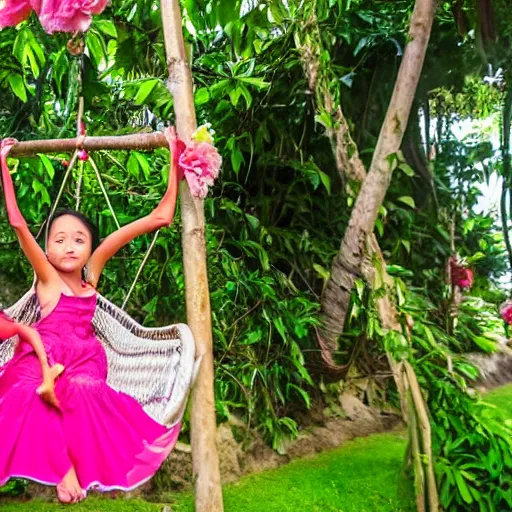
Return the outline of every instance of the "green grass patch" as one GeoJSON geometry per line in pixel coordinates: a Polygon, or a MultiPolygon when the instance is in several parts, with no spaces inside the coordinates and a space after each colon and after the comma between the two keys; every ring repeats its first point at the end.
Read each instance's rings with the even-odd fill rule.
{"type": "MultiPolygon", "coordinates": [[[[298,460],[280,468],[244,477],[238,482],[224,487],[225,512],[298,512],[409,512],[414,510],[411,486],[401,477],[401,471],[406,441],[403,434],[392,433],[376,435],[355,440],[337,449],[309,458],[298,460]]],[[[161,512],[164,505],[146,502],[140,500],[110,499],[92,496],[82,503],[72,507],[74,512],[161,512]]],[[[66,506],[34,500],[27,502],[12,499],[0,503],[1,512],[53,512],[69,510],[66,506]]],[[[188,494],[171,495],[169,503],[173,512],[193,512],[193,497],[188,494]]]]}
{"type": "Polygon", "coordinates": [[[512,419],[512,384],[511,384],[498,388],[490,392],[484,396],[484,401],[495,406],[497,409],[496,413],[500,418],[505,419],[512,419]]]}
{"type": "MultiPolygon", "coordinates": [[[[244,477],[239,482],[224,486],[225,512],[411,512],[415,511],[412,485],[402,476],[402,466],[406,442],[405,433],[388,433],[357,439],[339,448],[319,455],[298,460],[280,468],[244,477]]],[[[169,495],[169,503],[153,503],[140,500],[115,499],[92,496],[82,503],[72,507],[73,512],[161,512],[166,504],[171,506],[172,512],[193,512],[193,497],[187,493],[169,495]]],[[[67,506],[35,500],[26,502],[16,499],[0,500],[0,511],[5,512],[54,512],[70,510],[67,506]]],[[[512,384],[495,390],[484,397],[485,401],[496,406],[496,414],[505,419],[512,419],[512,384]]]]}

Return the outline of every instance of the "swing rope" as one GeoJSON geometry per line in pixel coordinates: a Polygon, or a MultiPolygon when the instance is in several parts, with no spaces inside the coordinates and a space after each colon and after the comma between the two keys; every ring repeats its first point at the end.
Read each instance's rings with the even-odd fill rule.
{"type": "Polygon", "coordinates": [[[84,162],[81,161],[80,164],[79,173],[76,186],[75,197],[76,202],[75,205],[75,210],[79,212],[81,197],[81,187],[83,179],[84,171],[84,162]]]}
{"type": "Polygon", "coordinates": [[[155,234],[151,243],[145,254],[145,255],[138,268],[136,275],[124,300],[121,306],[121,310],[125,310],[126,305],[133,291],[144,268],[155,245],[160,231],[159,229],[155,234]]]}
{"type": "Polygon", "coordinates": [[[88,161],[91,165],[94,171],[99,185],[108,206],[110,212],[113,218],[118,230],[121,227],[113,208],[109,198],[105,187],[97,166],[93,159],[90,156],[88,161]]]}
{"type": "MultiPolygon", "coordinates": [[[[75,150],[70,161],[63,179],[55,200],[54,201],[51,207],[49,215],[45,223],[44,228],[45,234],[44,245],[46,245],[48,239],[50,222],[56,210],[62,196],[64,192],[66,184],[78,158],[78,152],[79,151],[75,150]]],[[[40,238],[39,237],[41,233],[42,227],[38,234],[36,238],[40,238]]]]}

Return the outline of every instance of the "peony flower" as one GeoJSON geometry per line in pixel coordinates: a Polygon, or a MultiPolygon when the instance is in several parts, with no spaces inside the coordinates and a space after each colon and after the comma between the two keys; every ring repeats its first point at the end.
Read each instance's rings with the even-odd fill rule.
{"type": "Polygon", "coordinates": [[[32,10],[31,4],[30,0],[0,0],[0,29],[10,26],[15,26],[28,18],[32,10]]]}
{"type": "Polygon", "coordinates": [[[101,13],[106,7],[108,0],[32,0],[33,7],[39,17],[41,23],[46,32],[50,34],[57,32],[69,32],[71,33],[87,31],[90,26],[92,19],[92,15],[101,13]]]}
{"type": "Polygon", "coordinates": [[[193,140],[190,144],[185,147],[179,158],[179,165],[182,170],[193,195],[196,197],[205,198],[208,192],[208,187],[214,185],[214,180],[218,177],[222,163],[222,159],[217,150],[211,143],[193,140]]]}
{"type": "Polygon", "coordinates": [[[505,322],[510,325],[512,325],[512,301],[510,300],[507,301],[501,305],[500,310],[500,314],[505,322]]]}
{"type": "Polygon", "coordinates": [[[462,262],[458,258],[452,257],[450,259],[450,263],[451,281],[453,286],[457,286],[462,289],[469,289],[473,286],[474,276],[473,271],[470,269],[465,267],[462,262]]]}
{"type": "Polygon", "coordinates": [[[0,29],[9,26],[14,26],[18,24],[29,16],[32,10],[36,12],[45,31],[51,34],[55,32],[68,32],[72,33],[81,32],[85,32],[89,27],[91,23],[93,14],[99,14],[105,9],[108,0],[0,0],[0,29]]]}

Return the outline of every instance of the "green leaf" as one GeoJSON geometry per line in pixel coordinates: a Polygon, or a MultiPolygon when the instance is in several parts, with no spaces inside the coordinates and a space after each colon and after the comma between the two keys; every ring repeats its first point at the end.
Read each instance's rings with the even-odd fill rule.
{"type": "Polygon", "coordinates": [[[377,230],[380,236],[382,237],[384,233],[384,225],[381,219],[376,219],[375,223],[375,227],[377,230]]]}
{"type": "Polygon", "coordinates": [[[357,55],[363,48],[367,46],[368,42],[368,38],[366,37],[364,37],[360,39],[353,53],[354,56],[358,56],[357,55]]]}
{"type": "Polygon", "coordinates": [[[159,79],[151,79],[143,82],[139,88],[135,97],[134,101],[136,105],[142,105],[146,100],[149,96],[157,84],[159,79]]]}
{"type": "Polygon", "coordinates": [[[13,73],[8,75],[8,81],[14,93],[18,98],[24,102],[28,101],[27,100],[27,95],[25,86],[21,75],[13,73]]]}
{"type": "Polygon", "coordinates": [[[245,83],[257,88],[258,89],[264,89],[270,87],[270,83],[263,80],[264,79],[253,77],[242,77],[238,76],[237,79],[238,80],[245,83]]]}
{"type": "Polygon", "coordinates": [[[411,207],[411,208],[415,208],[416,207],[415,202],[413,198],[409,196],[402,196],[398,198],[398,202],[399,201],[411,207]]]}
{"type": "Polygon", "coordinates": [[[281,337],[282,337],[283,341],[287,342],[287,338],[286,331],[283,321],[281,317],[274,317],[273,319],[273,323],[281,337]]]}
{"type": "Polygon", "coordinates": [[[411,166],[404,162],[400,164],[399,163],[398,168],[401,170],[409,177],[413,177],[415,176],[415,172],[411,166]]]}
{"type": "Polygon", "coordinates": [[[324,172],[319,169],[317,169],[321,181],[330,196],[331,193],[331,181],[329,176],[324,172]]]}
{"type": "Polygon", "coordinates": [[[94,26],[99,29],[98,30],[111,37],[116,38],[118,36],[116,27],[113,21],[109,20],[103,20],[95,19],[94,22],[94,26]]]}
{"type": "Polygon", "coordinates": [[[466,503],[470,504],[473,502],[473,498],[469,491],[469,490],[466,483],[464,479],[458,470],[454,469],[453,471],[455,478],[456,483],[462,498],[466,503]]]}
{"type": "Polygon", "coordinates": [[[199,88],[195,93],[194,100],[196,105],[199,106],[206,104],[210,99],[210,93],[207,87],[202,87],[204,88],[199,88]]]}
{"type": "Polygon", "coordinates": [[[233,106],[237,107],[240,98],[242,94],[242,90],[240,87],[236,87],[229,92],[230,99],[233,106]]]}
{"type": "Polygon", "coordinates": [[[231,161],[233,169],[236,175],[238,175],[241,167],[241,164],[245,162],[242,152],[240,150],[237,145],[234,145],[232,150],[231,153],[231,161]]]}
{"type": "Polygon", "coordinates": [[[41,197],[41,203],[50,205],[51,201],[50,197],[46,188],[39,180],[35,179],[32,182],[32,187],[37,196],[39,194],[41,197]]]}
{"type": "Polygon", "coordinates": [[[128,160],[127,165],[127,169],[130,175],[134,176],[137,180],[139,179],[140,165],[139,161],[135,154],[134,153],[136,152],[132,152],[128,160]]]}
{"type": "Polygon", "coordinates": [[[485,258],[486,256],[485,254],[479,251],[467,258],[466,259],[468,264],[473,264],[485,258]]]}
{"type": "Polygon", "coordinates": [[[318,264],[313,264],[313,267],[314,269],[320,276],[324,281],[324,282],[328,280],[330,277],[330,273],[327,269],[322,266],[318,264]]]}
{"type": "Polygon", "coordinates": [[[43,48],[32,34],[31,35],[30,42],[30,46],[32,50],[37,57],[41,65],[45,65],[46,59],[45,52],[43,48]]]}
{"type": "Polygon", "coordinates": [[[311,407],[311,402],[310,395],[303,389],[296,385],[290,382],[287,386],[288,394],[290,389],[292,389],[299,393],[304,401],[305,404],[308,409],[311,407]]]}
{"type": "Polygon", "coordinates": [[[245,214],[245,216],[251,227],[255,229],[259,228],[260,224],[260,220],[256,217],[250,214],[245,214]]]}
{"type": "Polygon", "coordinates": [[[496,351],[498,347],[496,341],[491,340],[483,336],[475,336],[474,335],[473,340],[480,348],[486,352],[491,353],[496,351]]]}
{"type": "Polygon", "coordinates": [[[132,155],[134,155],[138,162],[143,172],[146,179],[149,179],[150,175],[150,168],[149,163],[146,157],[142,154],[136,151],[132,151],[132,155]]]}
{"type": "Polygon", "coordinates": [[[27,44],[25,47],[25,52],[28,58],[29,63],[33,74],[35,78],[38,78],[40,73],[40,69],[34,54],[31,47],[27,44]]]}
{"type": "Polygon", "coordinates": [[[27,36],[28,32],[22,28],[18,33],[14,42],[13,46],[12,53],[24,68],[27,58],[25,51],[25,49],[27,42],[27,36]]]}
{"type": "Polygon", "coordinates": [[[38,155],[46,170],[50,178],[53,179],[55,172],[54,168],[50,160],[46,155],[42,154],[38,154],[38,155]]]}
{"type": "Polygon", "coordinates": [[[89,31],[87,38],[87,47],[89,50],[91,59],[95,62],[97,68],[99,67],[103,60],[106,60],[106,56],[103,45],[103,41],[97,33],[93,31],[89,31]]]}

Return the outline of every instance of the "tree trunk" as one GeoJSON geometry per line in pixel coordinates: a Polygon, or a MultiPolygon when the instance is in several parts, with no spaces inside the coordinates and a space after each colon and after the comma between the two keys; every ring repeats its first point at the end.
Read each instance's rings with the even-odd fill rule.
{"type": "Polygon", "coordinates": [[[398,74],[390,104],[379,137],[369,172],[363,183],[354,207],[338,253],[333,262],[330,278],[322,295],[322,335],[325,345],[331,348],[337,347],[338,338],[343,331],[350,301],[350,295],[356,278],[361,275],[361,268],[366,240],[373,232],[375,222],[390,183],[392,172],[395,166],[393,159],[400,147],[421,73],[435,12],[435,0],[417,0],[410,23],[409,39],[398,74]]]}
{"type": "MultiPolygon", "coordinates": [[[[197,344],[199,355],[203,356],[200,370],[191,396],[191,440],[195,489],[195,510],[199,512],[223,512],[222,492],[216,440],[216,423],[214,403],[214,376],[211,316],[207,272],[205,237],[204,205],[202,200],[193,198],[185,181],[180,186],[183,235],[184,268],[187,312],[187,319],[197,344]]],[[[169,76],[168,87],[173,97],[176,116],[177,131],[181,139],[188,141],[196,127],[196,120],[193,96],[192,76],[186,56],[182,28],[182,21],[179,0],[161,0],[161,7],[169,76]]]]}
{"type": "MultiPolygon", "coordinates": [[[[327,133],[332,145],[338,172],[342,181],[351,181],[362,183],[367,175],[365,166],[359,155],[357,144],[352,139],[349,125],[343,113],[341,105],[336,106],[329,88],[329,79],[319,78],[323,75],[320,62],[321,39],[314,9],[313,8],[304,24],[305,30],[309,29],[312,33],[312,38],[306,38],[307,44],[302,44],[297,39],[309,87],[318,104],[320,110],[325,110],[334,118],[335,122],[331,127],[327,128],[327,133]]],[[[389,293],[395,283],[387,273],[386,264],[377,240],[373,232],[369,238],[365,261],[362,265],[362,273],[366,282],[374,290],[378,287],[377,280],[377,274],[382,278],[385,294],[377,299],[377,306],[383,327],[401,332],[402,328],[397,318],[397,312],[389,293]],[[377,272],[374,266],[374,261],[377,261],[377,272]]],[[[344,377],[349,368],[349,365],[336,365],[334,358],[334,352],[337,347],[337,339],[335,344],[327,345],[320,335],[318,339],[323,363],[323,377],[328,380],[338,380],[344,377]]],[[[407,408],[405,391],[401,377],[401,364],[397,364],[388,352],[388,360],[400,396],[402,415],[407,422],[407,408]]]]}
{"type": "MultiPolygon", "coordinates": [[[[385,352],[399,393],[403,419],[409,425],[410,445],[412,452],[418,512],[425,512],[425,496],[426,490],[431,512],[439,512],[437,491],[433,467],[433,461],[426,403],[424,401],[413,368],[406,362],[396,362],[390,352],[385,352]],[[423,468],[423,459],[428,459],[427,475],[423,468]],[[420,437],[423,443],[420,448],[420,437]]],[[[326,129],[332,144],[337,168],[342,181],[363,182],[367,176],[365,167],[359,156],[358,149],[351,137],[349,126],[340,106],[335,108],[334,101],[329,89],[329,80],[323,79],[319,56],[322,45],[314,10],[307,17],[304,28],[313,32],[312,37],[305,37],[305,45],[300,42],[300,36],[295,37],[300,51],[309,87],[321,109],[327,111],[336,122],[326,129]]],[[[387,273],[385,260],[372,229],[371,233],[362,240],[360,270],[362,276],[373,290],[384,289],[384,293],[375,300],[382,325],[387,329],[402,333],[403,329],[398,319],[398,314],[392,296],[394,281],[387,273]]],[[[341,379],[349,368],[345,365],[337,365],[332,354],[337,347],[337,338],[329,346],[320,336],[319,341],[322,353],[322,358],[327,371],[323,376],[333,380],[341,379]]],[[[410,327],[410,320],[407,318],[407,331],[410,327]]]]}

